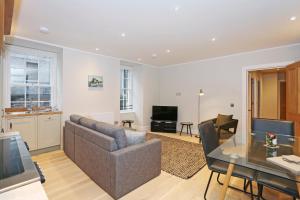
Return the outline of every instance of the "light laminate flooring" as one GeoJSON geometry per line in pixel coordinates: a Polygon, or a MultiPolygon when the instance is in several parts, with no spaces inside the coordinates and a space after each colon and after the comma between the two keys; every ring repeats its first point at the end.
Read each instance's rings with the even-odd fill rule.
{"type": "MultiPolygon", "coordinates": [[[[63,151],[59,150],[34,156],[33,155],[33,160],[38,162],[46,178],[46,183],[43,184],[45,190],[50,200],[112,200],[112,198],[96,184],[75,164],[65,155],[63,151]]],[[[190,179],[186,180],[179,178],[162,171],[160,175],[121,198],[121,200],[200,200],[204,199],[203,196],[210,173],[210,172],[206,166],[190,179]]],[[[215,174],[213,178],[208,192],[207,199],[212,200],[218,199],[219,194],[221,190],[221,186],[217,183],[216,179],[217,175],[215,174]]],[[[230,189],[229,188],[225,199],[239,200],[246,199],[250,199],[250,196],[240,192],[230,189]]],[[[267,199],[291,199],[290,197],[276,192],[272,190],[266,189],[263,196],[267,199]]],[[[188,136],[184,134],[181,137],[179,134],[157,133],[159,134],[192,142],[198,142],[198,138],[188,136]]],[[[233,185],[242,187],[243,181],[232,177],[231,184],[233,185]]],[[[224,179],[223,175],[220,179],[224,179]]]]}

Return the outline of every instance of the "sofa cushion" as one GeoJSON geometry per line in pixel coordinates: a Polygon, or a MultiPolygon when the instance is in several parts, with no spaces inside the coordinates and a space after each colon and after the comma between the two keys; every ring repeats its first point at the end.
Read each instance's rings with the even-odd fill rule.
{"type": "Polygon", "coordinates": [[[75,122],[73,123],[79,124],[79,122],[82,117],[82,116],[74,114],[70,115],[70,121],[75,122]]]}
{"type": "Polygon", "coordinates": [[[234,115],[226,115],[218,114],[216,122],[216,125],[217,127],[223,124],[232,120],[233,116],[234,115]]]}
{"type": "Polygon", "coordinates": [[[93,129],[94,130],[96,129],[96,125],[97,121],[95,120],[84,117],[83,117],[79,120],[79,124],[87,128],[93,129]]]}
{"type": "Polygon", "coordinates": [[[128,146],[138,144],[145,142],[146,136],[146,132],[142,131],[142,132],[139,131],[125,130],[125,134],[127,139],[127,144],[128,146]]]}
{"type": "Polygon", "coordinates": [[[119,149],[123,148],[127,146],[127,140],[124,129],[119,127],[115,126],[102,122],[98,122],[94,125],[96,125],[96,128],[94,129],[103,134],[111,137],[114,138],[117,144],[119,149]]]}
{"type": "Polygon", "coordinates": [[[95,130],[90,129],[80,125],[75,125],[75,135],[79,136],[92,143],[98,146],[107,151],[111,152],[119,149],[114,138],[110,137],[99,132],[95,130]]]}

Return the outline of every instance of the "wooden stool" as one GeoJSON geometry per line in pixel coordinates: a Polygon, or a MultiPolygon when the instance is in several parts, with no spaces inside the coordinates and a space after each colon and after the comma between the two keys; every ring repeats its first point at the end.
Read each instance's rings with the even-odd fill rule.
{"type": "Polygon", "coordinates": [[[187,134],[191,134],[190,135],[192,138],[191,126],[194,124],[191,122],[182,122],[180,123],[182,127],[181,126],[180,136],[185,125],[187,128],[187,134]]]}
{"type": "Polygon", "coordinates": [[[123,126],[124,128],[127,123],[129,126],[129,128],[131,128],[131,124],[135,122],[132,120],[122,120],[123,126]]]}

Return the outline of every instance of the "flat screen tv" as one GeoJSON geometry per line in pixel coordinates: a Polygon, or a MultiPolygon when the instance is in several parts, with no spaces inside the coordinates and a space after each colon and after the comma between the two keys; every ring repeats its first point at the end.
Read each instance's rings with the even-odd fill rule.
{"type": "Polygon", "coordinates": [[[165,121],[177,121],[177,114],[178,110],[177,106],[153,106],[152,109],[152,120],[165,121]]]}

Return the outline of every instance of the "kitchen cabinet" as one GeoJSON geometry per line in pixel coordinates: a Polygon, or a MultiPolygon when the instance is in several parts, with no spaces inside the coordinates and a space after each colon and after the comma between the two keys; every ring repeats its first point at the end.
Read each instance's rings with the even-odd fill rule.
{"type": "Polygon", "coordinates": [[[37,148],[37,124],[36,119],[35,117],[28,116],[24,117],[14,117],[7,119],[6,123],[7,131],[19,131],[24,141],[26,141],[29,146],[30,150],[36,150],[37,148]]]}
{"type": "Polygon", "coordinates": [[[5,115],[6,126],[5,127],[6,131],[15,131],[19,132],[24,140],[29,145],[30,151],[42,149],[50,147],[57,146],[61,144],[61,112],[52,112],[48,113],[43,113],[21,114],[9,114],[5,115]]]}
{"type": "Polygon", "coordinates": [[[39,116],[38,117],[38,148],[40,149],[58,145],[60,145],[60,131],[61,125],[60,127],[61,116],[59,115],[41,115],[39,116]]]}

